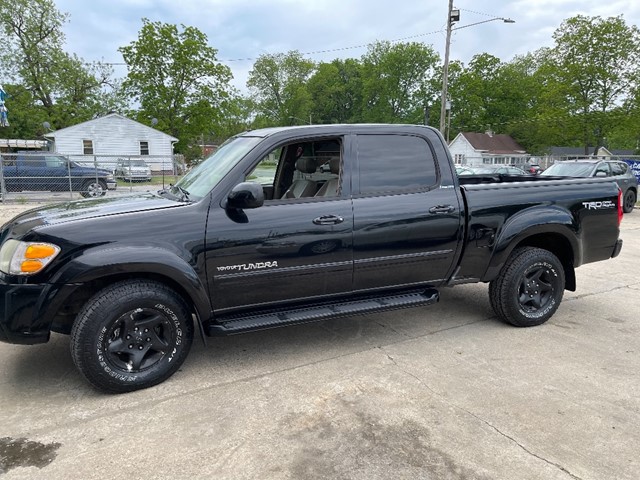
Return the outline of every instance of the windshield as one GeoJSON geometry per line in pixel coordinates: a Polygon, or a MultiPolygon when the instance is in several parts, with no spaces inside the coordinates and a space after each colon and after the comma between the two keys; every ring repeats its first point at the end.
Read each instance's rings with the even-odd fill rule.
{"type": "Polygon", "coordinates": [[[578,162],[563,162],[561,163],[555,163],[543,172],[540,174],[546,176],[559,176],[582,177],[590,176],[590,175],[593,170],[595,165],[594,163],[578,162]]]}
{"type": "Polygon", "coordinates": [[[181,179],[177,182],[174,188],[178,191],[171,193],[178,193],[187,191],[191,200],[197,200],[208,194],[240,160],[263,139],[260,137],[235,137],[226,142],[211,155],[190,171],[181,179]]]}

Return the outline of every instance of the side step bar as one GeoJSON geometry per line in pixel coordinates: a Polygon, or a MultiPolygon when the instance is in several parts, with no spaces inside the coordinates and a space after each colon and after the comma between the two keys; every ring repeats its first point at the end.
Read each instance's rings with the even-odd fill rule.
{"type": "Polygon", "coordinates": [[[412,291],[380,296],[369,296],[346,300],[320,303],[285,309],[274,309],[243,314],[231,314],[218,317],[216,323],[209,324],[208,329],[209,336],[227,335],[297,324],[301,324],[346,316],[435,304],[439,301],[439,292],[433,288],[425,290],[412,291]]]}

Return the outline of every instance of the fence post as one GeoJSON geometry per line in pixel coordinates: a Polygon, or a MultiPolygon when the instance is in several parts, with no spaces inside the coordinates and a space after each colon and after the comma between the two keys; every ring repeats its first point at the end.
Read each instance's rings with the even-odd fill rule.
{"type": "Polygon", "coordinates": [[[69,184],[69,188],[70,200],[73,200],[73,190],[71,172],[71,161],[68,155],[63,157],[66,158],[67,162],[68,178],[69,184]]]}
{"type": "Polygon", "coordinates": [[[4,162],[4,158],[1,154],[0,157],[0,202],[4,204],[6,193],[4,177],[3,168],[4,162]]]}

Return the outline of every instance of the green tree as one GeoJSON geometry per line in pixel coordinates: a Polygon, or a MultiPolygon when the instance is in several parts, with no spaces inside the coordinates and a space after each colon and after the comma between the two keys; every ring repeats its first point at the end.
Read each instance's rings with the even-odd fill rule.
{"type": "Polygon", "coordinates": [[[369,46],[367,53],[362,57],[363,71],[363,117],[365,121],[397,123],[399,122],[422,123],[424,115],[424,106],[427,99],[434,97],[437,93],[434,81],[436,74],[436,68],[439,63],[439,57],[432,47],[419,43],[404,43],[378,42],[369,46]]]}
{"type": "Polygon", "coordinates": [[[231,92],[229,84],[232,77],[230,69],[216,61],[217,50],[207,44],[207,36],[196,28],[182,25],[179,30],[176,25],[142,19],[143,25],[138,34],[138,39],[119,49],[130,71],[122,84],[125,95],[140,106],[135,115],[140,122],[149,124],[152,118],[158,119],[157,128],[179,139],[176,148],[176,152],[186,152],[189,145],[198,142],[202,135],[216,131],[223,119],[222,105],[229,99],[231,92]]]}
{"type": "Polygon", "coordinates": [[[312,115],[315,123],[353,123],[362,121],[363,101],[362,93],[363,89],[362,82],[362,63],[355,59],[335,60],[329,63],[320,63],[315,72],[308,82],[308,88],[313,104],[312,115]]]}
{"type": "MultiPolygon", "coordinates": [[[[111,71],[109,67],[97,65],[89,68],[78,56],[68,54],[63,50],[64,38],[62,27],[68,20],[68,15],[58,11],[52,0],[3,0],[0,4],[0,27],[5,35],[0,45],[0,57],[3,67],[3,72],[9,75],[13,82],[22,86],[31,93],[33,101],[45,111],[47,120],[57,128],[68,126],[91,118],[104,111],[104,102],[107,96],[102,89],[110,84],[111,71]]],[[[17,114],[15,106],[10,106],[10,115],[17,114]]]]}
{"type": "Polygon", "coordinates": [[[4,138],[13,138],[32,139],[45,133],[42,125],[44,121],[50,121],[45,110],[40,106],[37,105],[32,92],[22,85],[6,84],[2,86],[9,97],[6,104],[9,111],[9,127],[0,129],[0,135],[4,138]]]}
{"type": "Polygon", "coordinates": [[[249,74],[247,85],[255,103],[258,114],[256,120],[256,125],[260,126],[277,125],[289,125],[304,122],[305,124],[311,113],[312,101],[307,86],[307,82],[314,70],[315,66],[314,62],[306,59],[297,51],[292,51],[285,54],[266,54],[259,57],[249,74]]]}
{"type": "Polygon", "coordinates": [[[463,131],[482,132],[489,128],[495,128],[503,119],[497,117],[496,112],[499,108],[500,97],[497,88],[498,73],[502,65],[500,59],[488,54],[480,54],[473,57],[468,66],[463,68],[455,74],[449,76],[449,86],[448,90],[451,97],[452,117],[452,128],[454,132],[463,131]]]}
{"type": "Polygon", "coordinates": [[[636,25],[627,25],[622,16],[606,18],[577,15],[564,21],[553,35],[555,45],[551,52],[549,73],[556,79],[560,87],[560,93],[566,97],[570,109],[568,113],[575,117],[580,131],[579,140],[586,150],[588,146],[601,143],[616,124],[616,115],[611,115],[629,95],[640,74],[638,64],[640,60],[640,31],[636,25]]]}

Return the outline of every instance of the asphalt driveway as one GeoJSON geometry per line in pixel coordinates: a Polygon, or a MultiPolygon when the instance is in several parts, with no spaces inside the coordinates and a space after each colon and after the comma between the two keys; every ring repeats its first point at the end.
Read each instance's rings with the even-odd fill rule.
{"type": "MultiPolygon", "coordinates": [[[[567,293],[558,313],[544,326],[520,330],[497,321],[489,305],[486,285],[470,285],[441,290],[441,302],[435,306],[361,316],[231,337],[209,339],[207,348],[198,342],[180,371],[158,387],[123,395],[104,395],[93,391],[73,368],[67,337],[56,334],[48,344],[33,346],[0,345],[0,476],[7,479],[102,478],[343,479],[640,479],[640,279],[640,210],[625,216],[622,227],[625,244],[619,258],[578,268],[578,292],[567,293]]],[[[0,216],[8,213],[1,205],[0,216]]]]}

